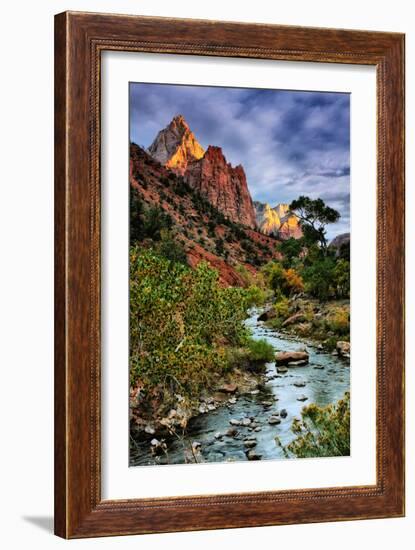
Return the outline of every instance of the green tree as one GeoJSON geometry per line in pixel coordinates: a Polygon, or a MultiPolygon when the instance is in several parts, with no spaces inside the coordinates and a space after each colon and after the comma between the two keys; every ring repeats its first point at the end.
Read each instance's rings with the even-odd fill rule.
{"type": "Polygon", "coordinates": [[[177,239],[177,235],[165,229],[160,230],[160,240],[156,248],[157,252],[162,256],[167,259],[171,261],[181,263],[187,265],[187,258],[185,250],[181,242],[177,239]]]}
{"type": "Polygon", "coordinates": [[[222,256],[224,253],[224,242],[222,238],[217,238],[215,242],[216,249],[216,253],[220,256],[222,256]]]}
{"type": "Polygon", "coordinates": [[[171,216],[167,213],[160,207],[156,206],[152,206],[147,210],[145,212],[143,222],[143,229],[145,236],[152,239],[156,241],[160,240],[161,236],[161,231],[164,229],[169,230],[172,228],[173,222],[171,216]]]}
{"type": "Polygon", "coordinates": [[[303,244],[300,239],[295,239],[292,237],[282,241],[277,245],[277,250],[284,256],[283,263],[284,267],[288,268],[292,267],[294,259],[298,259],[303,247],[303,244]]]}
{"type": "Polygon", "coordinates": [[[143,217],[143,204],[140,198],[138,191],[132,186],[130,189],[130,240],[132,244],[143,239],[144,235],[143,224],[142,215],[143,217]]]}
{"type": "Polygon", "coordinates": [[[336,263],[333,273],[334,282],[336,287],[336,294],[340,297],[348,297],[350,293],[350,262],[344,259],[339,259],[336,263]]]}
{"type": "Polygon", "coordinates": [[[313,296],[317,298],[321,301],[326,301],[334,294],[334,274],[335,262],[332,257],[329,256],[322,259],[317,260],[303,270],[303,278],[306,284],[306,290],[313,296]]]}
{"type": "Polygon", "coordinates": [[[318,242],[323,250],[327,251],[326,226],[330,223],[335,223],[340,217],[340,213],[334,209],[326,205],[322,199],[311,199],[305,196],[301,196],[290,203],[290,211],[294,213],[299,219],[305,242],[309,244],[318,242]]]}

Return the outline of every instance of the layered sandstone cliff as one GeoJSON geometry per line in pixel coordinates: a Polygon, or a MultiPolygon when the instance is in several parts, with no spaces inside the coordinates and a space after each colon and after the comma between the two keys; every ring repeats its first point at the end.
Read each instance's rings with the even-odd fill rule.
{"type": "Polygon", "coordinates": [[[220,147],[209,146],[204,156],[189,163],[184,176],[189,185],[196,190],[229,219],[252,228],[256,227],[256,217],[252,199],[250,195],[244,170],[241,165],[234,167],[227,161],[220,147]]]}

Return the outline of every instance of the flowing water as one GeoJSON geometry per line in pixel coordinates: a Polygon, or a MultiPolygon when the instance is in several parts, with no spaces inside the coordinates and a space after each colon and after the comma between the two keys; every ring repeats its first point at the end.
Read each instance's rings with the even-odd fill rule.
{"type": "Polygon", "coordinates": [[[350,387],[350,376],[349,361],[333,355],[321,352],[314,346],[307,342],[283,335],[257,321],[259,312],[253,309],[245,324],[250,328],[254,339],[265,339],[274,347],[275,351],[288,351],[306,349],[309,354],[309,365],[300,367],[289,367],[286,374],[278,374],[274,363],[267,363],[266,368],[265,381],[260,390],[238,396],[234,405],[228,402],[214,410],[191,419],[184,437],[173,437],[166,440],[169,453],[156,457],[152,456],[149,441],[133,441],[130,450],[130,465],[179,464],[193,459],[193,453],[189,453],[194,442],[200,443],[200,450],[196,455],[198,462],[247,461],[244,439],[255,438],[257,443],[254,450],[263,459],[276,459],[285,457],[280,445],[276,444],[275,438],[278,437],[282,445],[290,443],[295,437],[291,429],[292,419],[301,417],[301,409],[311,402],[321,406],[338,401],[350,387]],[[248,426],[237,426],[237,437],[225,434],[231,428],[230,419],[251,418],[257,426],[256,430],[248,426]],[[267,420],[275,412],[280,412],[284,408],[287,414],[278,425],[270,425],[267,420]],[[308,399],[299,402],[299,397],[308,399]]]}

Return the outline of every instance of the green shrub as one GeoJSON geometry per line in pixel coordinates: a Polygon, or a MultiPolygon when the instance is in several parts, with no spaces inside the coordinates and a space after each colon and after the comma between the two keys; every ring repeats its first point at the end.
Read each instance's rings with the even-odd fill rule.
{"type": "Polygon", "coordinates": [[[273,360],[275,355],[274,349],[272,345],[268,343],[265,339],[255,340],[251,338],[248,341],[247,346],[249,353],[248,355],[250,360],[254,362],[269,362],[273,360]]]}
{"type": "Polygon", "coordinates": [[[216,374],[226,371],[225,345],[240,346],[246,341],[247,331],[242,322],[246,315],[245,290],[237,288],[222,288],[218,282],[218,273],[202,261],[194,271],[180,263],[170,261],[151,250],[143,250],[134,245],[130,251],[130,372],[132,384],[139,380],[147,390],[160,386],[167,391],[177,391],[192,399],[203,389],[210,386],[216,374]]]}
{"type": "Polygon", "coordinates": [[[331,404],[325,407],[320,407],[315,404],[304,407],[302,411],[302,420],[294,419],[292,426],[292,430],[297,436],[295,440],[286,447],[286,451],[300,458],[313,457],[344,456],[350,455],[350,395],[347,391],[343,398],[335,404],[331,404]]]}
{"type": "Polygon", "coordinates": [[[289,316],[290,310],[290,304],[289,299],[282,295],[281,294],[277,302],[275,302],[274,307],[275,310],[277,315],[277,318],[285,320],[289,316]]]}
{"type": "Polygon", "coordinates": [[[254,284],[253,284],[248,287],[247,292],[247,303],[248,307],[259,306],[264,305],[268,298],[268,294],[265,290],[254,284]]]}
{"type": "Polygon", "coordinates": [[[348,308],[338,308],[330,315],[327,321],[327,328],[339,336],[348,336],[350,333],[350,324],[349,313],[348,308]]]}

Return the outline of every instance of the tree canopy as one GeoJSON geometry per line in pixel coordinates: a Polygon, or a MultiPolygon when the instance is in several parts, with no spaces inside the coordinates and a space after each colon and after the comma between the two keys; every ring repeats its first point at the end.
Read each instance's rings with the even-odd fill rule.
{"type": "Polygon", "coordinates": [[[340,213],[334,209],[326,205],[322,199],[314,199],[304,196],[300,196],[299,198],[292,201],[289,207],[291,211],[299,218],[304,237],[305,243],[310,244],[318,242],[323,250],[327,250],[326,227],[329,223],[334,223],[340,219],[340,213]]]}

